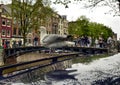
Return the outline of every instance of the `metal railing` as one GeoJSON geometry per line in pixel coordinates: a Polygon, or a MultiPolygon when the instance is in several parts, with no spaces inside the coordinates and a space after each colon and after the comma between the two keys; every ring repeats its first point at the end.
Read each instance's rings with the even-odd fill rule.
{"type": "MultiPolygon", "coordinates": [[[[30,47],[26,47],[12,48],[5,49],[3,50],[4,52],[3,51],[4,55],[3,53],[4,58],[4,62],[7,58],[13,57],[16,57],[23,54],[30,52],[32,52],[44,50],[48,50],[50,48],[46,48],[41,46],[35,46],[37,47],[32,46],[30,47]]],[[[110,51],[106,48],[99,48],[85,47],[64,47],[62,48],[57,48],[55,49],[67,50],[73,52],[79,52],[83,54],[95,54],[100,53],[98,54],[107,53],[110,51]]]]}

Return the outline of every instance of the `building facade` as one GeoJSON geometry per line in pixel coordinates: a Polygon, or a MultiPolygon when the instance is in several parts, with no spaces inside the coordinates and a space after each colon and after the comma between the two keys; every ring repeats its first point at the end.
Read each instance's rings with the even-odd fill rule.
{"type": "Polygon", "coordinates": [[[65,15],[61,16],[63,20],[62,22],[63,24],[63,29],[62,27],[63,32],[61,33],[66,34],[68,34],[68,22],[67,17],[68,16],[65,15]]]}
{"type": "Polygon", "coordinates": [[[9,48],[11,44],[12,32],[12,17],[10,17],[6,10],[5,10],[3,5],[1,3],[0,8],[0,44],[1,46],[7,48],[8,46],[9,48]]]}
{"type": "Polygon", "coordinates": [[[52,34],[58,34],[58,30],[59,26],[60,15],[59,15],[56,13],[55,12],[51,18],[52,20],[51,25],[52,23],[52,34]]]}
{"type": "MultiPolygon", "coordinates": [[[[1,14],[0,14],[0,38],[1,38],[1,45],[4,45],[4,44],[6,41],[9,41],[10,44],[11,46],[11,47],[22,46],[23,43],[23,37],[21,33],[21,30],[20,30],[20,24],[19,21],[17,21],[16,19],[14,19],[14,17],[10,17],[11,16],[11,8],[8,6],[7,5],[1,5],[1,9],[3,10],[0,12],[1,14]],[[4,13],[4,12],[7,12],[7,13],[4,13]],[[9,16],[8,16],[9,15],[9,16]]],[[[37,37],[39,39],[38,45],[40,45],[40,34],[39,33],[40,33],[40,29],[39,30],[40,26],[44,26],[46,29],[47,30],[47,34],[60,34],[60,35],[63,35],[63,34],[68,34],[68,22],[66,18],[66,16],[62,16],[56,13],[55,11],[52,16],[48,16],[45,21],[41,21],[41,23],[40,26],[38,26],[39,28],[37,28],[38,30],[32,29],[29,31],[28,35],[27,35],[26,40],[27,42],[26,42],[26,46],[33,46],[34,43],[34,38],[37,37]]]]}

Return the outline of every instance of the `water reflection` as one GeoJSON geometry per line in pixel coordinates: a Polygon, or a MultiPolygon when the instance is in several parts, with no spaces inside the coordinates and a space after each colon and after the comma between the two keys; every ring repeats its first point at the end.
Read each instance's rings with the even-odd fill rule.
{"type": "MultiPolygon", "coordinates": [[[[48,66],[41,69],[38,69],[34,71],[32,71],[23,75],[12,78],[2,82],[12,83],[10,84],[13,85],[120,85],[120,54],[115,54],[117,55],[109,56],[111,57],[102,58],[98,60],[96,60],[88,64],[76,63],[73,64],[71,60],[66,61],[51,65],[52,66],[48,66]]],[[[0,84],[1,85],[6,85],[4,84],[0,84]]]]}
{"type": "Polygon", "coordinates": [[[120,85],[120,61],[119,63],[120,57],[119,58],[120,54],[116,54],[116,55],[105,58],[102,58],[98,60],[96,60],[86,65],[87,64],[83,64],[79,63],[75,64],[72,65],[72,69],[77,69],[77,72],[75,72],[79,74],[75,77],[78,78],[78,81],[81,82],[82,85],[120,85]]]}
{"type": "MultiPolygon", "coordinates": [[[[67,75],[67,72],[69,73],[70,71],[66,71],[65,69],[67,68],[71,68],[72,64],[72,60],[69,60],[65,61],[54,64],[50,66],[45,67],[32,71],[29,72],[22,75],[21,75],[11,78],[1,81],[0,80],[1,83],[0,84],[3,85],[7,83],[7,84],[14,85],[53,85],[52,82],[49,82],[45,79],[48,79],[48,75],[50,79],[50,77],[51,76],[49,75],[58,73],[59,75],[58,76],[62,74],[59,73],[62,72],[60,73],[65,73],[61,76],[63,76],[65,80],[66,79],[68,78],[69,80],[69,77],[72,77],[72,75],[67,75]],[[65,75],[67,76],[65,77],[65,75]]],[[[58,78],[58,77],[55,77],[56,76],[54,75],[54,81],[55,79],[56,78],[58,78]]],[[[53,79],[53,75],[52,76],[53,79]]]]}

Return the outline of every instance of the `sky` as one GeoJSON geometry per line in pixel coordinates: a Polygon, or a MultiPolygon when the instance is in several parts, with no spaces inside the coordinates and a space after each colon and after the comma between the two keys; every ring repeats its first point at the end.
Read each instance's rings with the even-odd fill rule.
{"type": "MultiPolygon", "coordinates": [[[[120,17],[118,16],[113,17],[113,15],[108,14],[104,14],[110,11],[107,11],[111,8],[105,7],[99,7],[91,9],[89,9],[83,8],[83,4],[82,3],[76,4],[78,3],[70,3],[72,4],[68,4],[68,8],[65,8],[65,6],[60,4],[54,4],[50,7],[55,8],[53,9],[59,13],[57,14],[63,15],[67,15],[67,20],[70,21],[74,21],[78,18],[83,15],[90,19],[90,21],[94,22],[101,23],[109,27],[116,33],[117,33],[118,36],[117,36],[119,40],[120,36],[120,23],[119,25],[120,21],[120,17]]],[[[4,0],[0,0],[0,4],[1,2],[2,1],[5,3],[10,3],[10,0],[4,0]]]]}
{"type": "Polygon", "coordinates": [[[84,7],[80,4],[69,4],[69,6],[68,4],[69,8],[65,8],[65,6],[63,5],[55,5],[51,6],[54,7],[56,11],[59,11],[57,12],[61,15],[67,15],[67,19],[70,21],[74,21],[78,18],[83,15],[90,19],[90,21],[100,23],[105,25],[109,27],[116,33],[117,33],[118,36],[117,36],[119,40],[120,36],[120,23],[119,25],[120,21],[120,17],[118,16],[113,17],[113,15],[109,14],[105,14],[109,12],[108,10],[111,8],[105,7],[99,7],[91,9],[87,9],[83,8],[84,7]]]}

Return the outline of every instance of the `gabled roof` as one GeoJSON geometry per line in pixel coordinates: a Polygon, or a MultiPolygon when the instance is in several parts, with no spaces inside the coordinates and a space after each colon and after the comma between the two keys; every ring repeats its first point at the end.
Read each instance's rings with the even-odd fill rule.
{"type": "Polygon", "coordinates": [[[12,12],[11,11],[10,4],[7,5],[1,4],[0,5],[2,9],[2,14],[7,16],[11,16],[12,12]]]}

